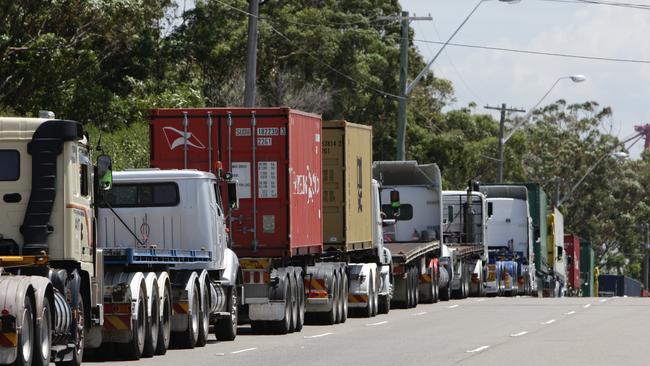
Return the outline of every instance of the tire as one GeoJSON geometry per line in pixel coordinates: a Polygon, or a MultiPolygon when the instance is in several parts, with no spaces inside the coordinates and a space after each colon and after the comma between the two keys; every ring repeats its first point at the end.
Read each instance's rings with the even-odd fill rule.
{"type": "Polygon", "coordinates": [[[293,333],[295,331],[298,320],[298,306],[297,291],[298,291],[294,276],[290,275],[287,280],[289,284],[289,291],[291,295],[290,299],[291,313],[290,324],[289,329],[289,333],[293,333]]]}
{"type": "Polygon", "coordinates": [[[406,298],[405,308],[411,308],[414,300],[413,298],[412,285],[412,272],[409,268],[406,273],[407,277],[405,281],[406,298]]]}
{"type": "Polygon", "coordinates": [[[419,303],[419,275],[417,267],[413,267],[413,285],[412,285],[414,297],[413,307],[416,308],[419,303]]]}
{"type": "Polygon", "coordinates": [[[285,275],[281,280],[277,287],[271,291],[271,298],[275,300],[285,299],[285,313],[283,319],[279,321],[268,322],[268,326],[274,334],[285,334],[289,333],[291,326],[292,311],[291,300],[291,290],[290,292],[288,277],[285,275]]]}
{"type": "Polygon", "coordinates": [[[230,293],[230,299],[229,316],[218,319],[214,327],[215,336],[218,341],[233,341],[236,337],[237,333],[238,315],[238,293],[237,286],[232,286],[230,293]]]}
{"type": "Polygon", "coordinates": [[[23,316],[23,328],[18,338],[16,359],[13,364],[15,366],[31,366],[33,361],[34,353],[34,331],[35,317],[31,298],[29,295],[24,297],[22,310],[23,316]]]}
{"type": "Polygon", "coordinates": [[[34,354],[32,364],[35,366],[47,366],[50,361],[52,342],[52,323],[50,302],[48,298],[44,297],[40,316],[41,320],[35,328],[34,337],[34,354]]]}
{"type": "Polygon", "coordinates": [[[450,286],[451,282],[449,281],[446,287],[443,287],[441,290],[439,287],[439,299],[442,301],[449,301],[451,297],[451,293],[450,286]]]}
{"type": "Polygon", "coordinates": [[[437,303],[439,300],[439,285],[437,275],[436,273],[436,276],[432,279],[434,292],[434,298],[433,303],[437,303]]]}
{"type": "Polygon", "coordinates": [[[435,289],[435,278],[433,274],[433,268],[429,268],[427,273],[431,276],[431,281],[421,295],[422,302],[425,303],[430,304],[435,302],[435,296],[436,298],[435,289]]]}
{"type": "Polygon", "coordinates": [[[151,358],[155,353],[158,342],[158,336],[160,332],[160,323],[159,325],[160,318],[159,299],[157,286],[154,284],[151,296],[152,299],[151,314],[149,314],[145,335],[144,350],[143,348],[142,357],[151,358]]]}
{"type": "Polygon", "coordinates": [[[156,355],[165,355],[169,347],[170,340],[171,334],[171,310],[172,306],[170,293],[169,288],[165,286],[163,294],[162,301],[160,305],[160,310],[162,315],[160,319],[159,328],[158,327],[159,333],[157,339],[157,344],[155,352],[156,355]]]}
{"type": "Polygon", "coordinates": [[[137,360],[141,358],[144,352],[145,340],[148,326],[147,321],[148,316],[147,307],[144,294],[147,292],[143,285],[139,291],[138,300],[138,306],[136,310],[136,319],[132,319],[131,324],[131,340],[127,343],[121,343],[117,344],[119,353],[129,360],[137,360]]]}
{"type": "Polygon", "coordinates": [[[74,337],[70,340],[75,345],[71,360],[56,362],[56,366],[80,366],[82,362],[85,343],[85,306],[81,293],[77,293],[77,303],[72,310],[72,318],[71,329],[74,337]]]}
{"type": "Polygon", "coordinates": [[[302,277],[301,272],[296,272],[296,280],[298,291],[298,312],[297,317],[298,321],[296,325],[295,332],[299,332],[302,330],[305,323],[305,299],[304,282],[302,277]]]}
{"type": "Polygon", "coordinates": [[[369,318],[373,316],[373,304],[372,304],[374,296],[374,286],[372,285],[374,281],[373,273],[371,270],[368,279],[368,289],[367,306],[362,309],[362,313],[363,317],[365,317],[369,318]]]}
{"type": "Polygon", "coordinates": [[[340,297],[340,313],[341,323],[345,323],[348,317],[348,279],[347,274],[343,271],[341,276],[340,297]]]}
{"type": "Polygon", "coordinates": [[[336,323],[338,319],[339,283],[338,278],[334,272],[332,279],[332,287],[331,291],[332,295],[332,306],[330,310],[324,314],[324,321],[326,325],[332,325],[336,323]]]}
{"type": "Polygon", "coordinates": [[[200,307],[199,328],[198,339],[197,337],[196,347],[204,347],[207,343],[207,338],[209,333],[210,319],[210,284],[206,282],[205,286],[205,290],[200,295],[200,307]]]}
{"type": "Polygon", "coordinates": [[[191,312],[187,313],[188,321],[188,326],[184,331],[172,333],[172,341],[175,346],[180,348],[191,349],[195,347],[198,339],[200,309],[199,288],[195,283],[192,298],[189,299],[191,312]]]}

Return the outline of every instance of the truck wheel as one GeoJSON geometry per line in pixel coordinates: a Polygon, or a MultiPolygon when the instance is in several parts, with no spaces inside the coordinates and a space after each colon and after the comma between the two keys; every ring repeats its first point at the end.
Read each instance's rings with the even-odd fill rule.
{"type": "Polygon", "coordinates": [[[16,366],[31,366],[34,354],[34,315],[32,302],[30,296],[24,296],[22,313],[23,323],[22,330],[18,338],[16,359],[13,365],[16,366]]]}
{"type": "Polygon", "coordinates": [[[339,290],[339,284],[338,279],[335,272],[332,275],[332,285],[330,289],[330,292],[332,296],[332,306],[330,310],[324,314],[324,318],[323,320],[326,325],[331,325],[336,323],[338,318],[338,312],[339,290]]]}
{"type": "Polygon", "coordinates": [[[147,330],[147,306],[145,300],[144,294],[146,290],[143,285],[140,290],[138,297],[136,313],[136,319],[132,319],[131,323],[132,329],[131,340],[127,343],[122,343],[118,344],[119,352],[124,355],[127,359],[134,360],[139,360],[143,353],[147,330]]]}
{"type": "Polygon", "coordinates": [[[413,290],[413,294],[414,300],[413,307],[417,307],[419,303],[419,275],[417,267],[413,267],[413,287],[412,285],[413,290]]]}
{"type": "Polygon", "coordinates": [[[292,310],[291,301],[291,292],[289,288],[288,278],[286,276],[280,278],[280,283],[276,287],[272,289],[270,298],[273,300],[285,300],[285,308],[283,320],[269,322],[268,324],[273,333],[278,334],[287,334],[291,327],[292,310]]]}
{"type": "Polygon", "coordinates": [[[71,309],[72,315],[72,320],[71,329],[73,338],[68,342],[74,344],[74,349],[72,355],[72,359],[67,361],[62,361],[56,362],[56,366],[80,366],[82,362],[85,343],[85,307],[81,293],[77,293],[77,304],[71,309]]]}
{"type": "Polygon", "coordinates": [[[296,325],[296,332],[300,332],[303,328],[305,321],[305,299],[304,282],[302,277],[301,272],[296,272],[296,282],[298,290],[298,310],[297,317],[298,321],[296,325]]]}
{"type": "Polygon", "coordinates": [[[196,344],[196,347],[204,347],[207,343],[207,338],[209,333],[210,319],[210,290],[209,286],[211,286],[208,282],[205,285],[205,291],[200,294],[200,307],[199,328],[199,332],[196,344]]]}
{"type": "Polygon", "coordinates": [[[448,282],[448,284],[446,287],[439,289],[439,299],[442,301],[449,301],[451,297],[450,282],[448,282]]]}
{"type": "Polygon", "coordinates": [[[230,299],[229,316],[218,319],[214,327],[215,335],[218,341],[233,341],[236,337],[237,333],[238,315],[238,309],[237,286],[233,286],[230,292],[231,294],[230,299]]]}
{"type": "Polygon", "coordinates": [[[46,366],[49,364],[50,360],[52,341],[52,324],[50,303],[48,298],[44,297],[40,316],[41,321],[37,323],[34,341],[35,346],[33,360],[33,366],[46,366]]]}
{"type": "Polygon", "coordinates": [[[290,275],[287,280],[289,284],[289,290],[291,294],[291,299],[290,303],[291,309],[291,314],[289,332],[290,333],[294,332],[296,328],[296,325],[298,321],[297,316],[298,318],[298,304],[297,291],[298,291],[294,276],[290,275]]]}
{"type": "Polygon", "coordinates": [[[162,312],[158,329],[159,331],[157,339],[157,344],[155,352],[156,355],[164,355],[167,351],[169,347],[170,338],[171,334],[171,298],[169,290],[166,285],[163,290],[163,294],[162,301],[160,305],[160,309],[162,312]]]}
{"type": "Polygon", "coordinates": [[[424,303],[428,303],[428,304],[436,302],[435,301],[435,287],[434,282],[435,284],[435,278],[432,273],[433,273],[433,268],[429,268],[427,274],[430,275],[431,281],[432,282],[426,282],[427,284],[421,295],[422,301],[424,303]]]}
{"type": "Polygon", "coordinates": [[[434,293],[434,298],[433,303],[437,303],[439,300],[439,285],[438,281],[437,276],[432,278],[434,293]]]}
{"type": "Polygon", "coordinates": [[[363,308],[363,316],[369,318],[373,316],[373,304],[372,304],[374,296],[374,286],[372,286],[372,284],[374,280],[372,271],[370,271],[370,274],[368,278],[368,287],[367,304],[365,308],[363,308]]]}
{"type": "Polygon", "coordinates": [[[179,332],[172,332],[172,341],[175,346],[182,348],[191,349],[195,347],[198,338],[199,326],[200,307],[199,302],[199,287],[195,284],[191,299],[189,299],[190,303],[190,310],[187,315],[188,320],[186,330],[179,332]]]}
{"type": "Polygon", "coordinates": [[[154,284],[151,296],[152,300],[151,312],[149,315],[145,335],[145,339],[142,357],[153,357],[158,342],[159,328],[160,313],[159,312],[159,299],[157,286],[154,284]]]}
{"type": "Polygon", "coordinates": [[[412,272],[409,268],[406,273],[405,286],[406,295],[406,299],[405,308],[407,309],[412,307],[413,300],[412,283],[412,272]]]}
{"type": "Polygon", "coordinates": [[[348,315],[348,280],[347,275],[343,270],[341,275],[340,298],[340,313],[341,323],[345,323],[347,319],[348,315]]]}

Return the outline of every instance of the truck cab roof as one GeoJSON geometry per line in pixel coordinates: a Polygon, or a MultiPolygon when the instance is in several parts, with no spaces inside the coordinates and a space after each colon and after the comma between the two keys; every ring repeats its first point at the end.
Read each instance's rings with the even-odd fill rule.
{"type": "Polygon", "coordinates": [[[163,170],[152,168],[150,169],[137,169],[121,171],[117,171],[113,173],[113,178],[116,183],[127,182],[135,182],[146,181],[148,182],[156,180],[170,180],[199,179],[207,179],[216,180],[215,174],[192,169],[174,170],[163,170]]]}

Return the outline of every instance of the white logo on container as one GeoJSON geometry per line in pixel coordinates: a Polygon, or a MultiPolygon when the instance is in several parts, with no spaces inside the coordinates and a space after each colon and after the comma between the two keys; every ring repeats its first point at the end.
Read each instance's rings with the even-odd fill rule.
{"type": "Polygon", "coordinates": [[[163,132],[171,150],[184,145],[185,141],[187,141],[187,145],[193,147],[200,149],[205,149],[204,144],[195,136],[190,132],[185,133],[184,131],[179,130],[172,127],[163,127],[163,132]]]}

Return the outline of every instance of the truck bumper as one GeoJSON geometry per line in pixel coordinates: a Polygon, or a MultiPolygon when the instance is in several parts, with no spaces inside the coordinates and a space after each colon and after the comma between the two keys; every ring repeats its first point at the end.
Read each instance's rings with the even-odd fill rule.
{"type": "Polygon", "coordinates": [[[285,301],[275,301],[271,300],[266,303],[254,304],[249,304],[249,317],[251,321],[279,321],[283,319],[285,314],[285,301]]]}

